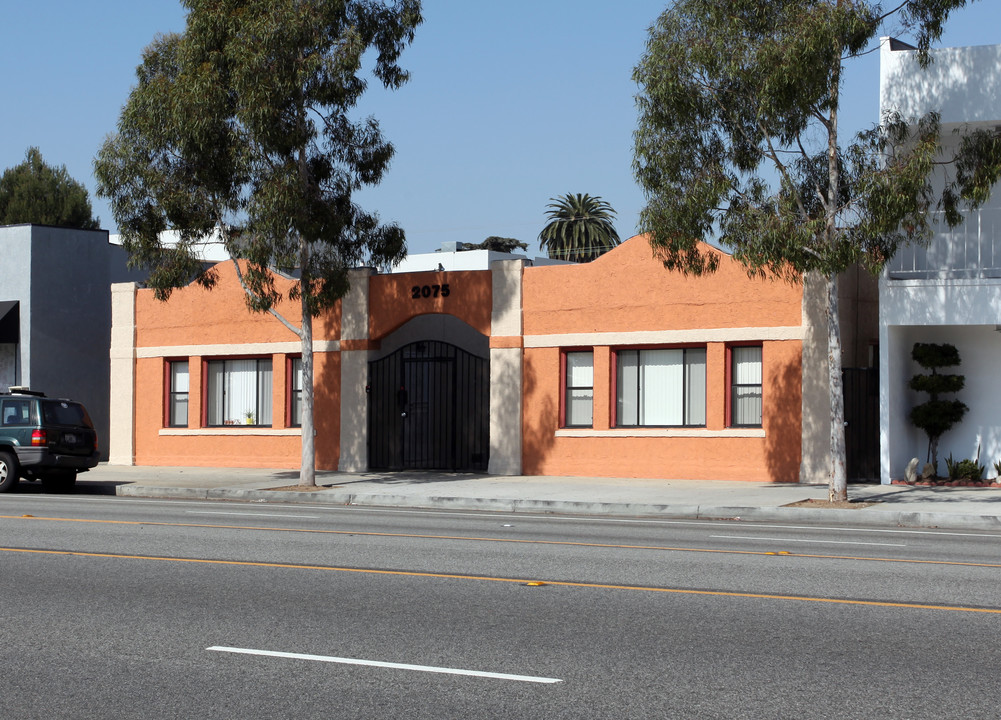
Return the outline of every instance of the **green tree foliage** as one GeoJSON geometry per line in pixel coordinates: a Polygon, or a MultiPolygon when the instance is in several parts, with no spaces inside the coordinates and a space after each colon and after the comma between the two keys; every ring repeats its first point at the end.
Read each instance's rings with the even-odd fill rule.
{"type": "Polygon", "coordinates": [[[963,375],[937,373],[940,368],[959,366],[961,361],[957,348],[949,344],[936,344],[916,343],[912,350],[912,359],[931,373],[914,375],[909,382],[910,389],[929,394],[929,400],[912,408],[910,415],[911,422],[927,434],[929,441],[928,454],[937,474],[937,452],[940,437],[963,418],[968,408],[962,401],[941,399],[940,394],[952,394],[961,391],[966,383],[963,375]]]}
{"type": "Polygon", "coordinates": [[[547,253],[550,258],[580,262],[590,262],[621,243],[612,223],[615,213],[610,204],[598,197],[578,193],[564,195],[558,198],[552,198],[546,213],[549,220],[539,235],[540,245],[547,253]]]}
{"type": "Polygon", "coordinates": [[[53,167],[45,163],[38,147],[29,147],[23,162],[6,170],[0,178],[0,225],[29,223],[86,229],[99,229],[99,219],[92,216],[92,209],[86,187],[69,176],[65,166],[53,167]]]}
{"type": "Polygon", "coordinates": [[[372,61],[374,76],[387,88],[399,88],[409,77],[397,61],[422,21],[420,0],[401,0],[392,4],[368,0],[182,0],[189,11],[184,33],[158,36],[144,52],[136,86],[123,109],[116,132],[103,144],[95,163],[99,194],[108,198],[133,263],[150,269],[149,283],[161,299],[193,280],[211,288],[216,277],[198,261],[198,245],[217,233],[235,262],[251,310],[272,313],[301,339],[303,352],[302,485],[314,485],[312,319],[348,291],[348,269],[362,265],[382,266],[398,262],[405,256],[405,235],[396,224],[385,225],[352,202],[352,192],[379,182],[394,153],[374,118],[355,120],[350,114],[368,85],[361,64],[372,61]],[[282,294],[276,289],[274,270],[297,278],[288,296],[302,308],[298,326],[275,311],[282,294]],[[161,243],[162,231],[178,230],[181,241],[169,248],[161,243]]]}
{"type": "MultiPolygon", "coordinates": [[[[926,241],[931,235],[929,212],[936,205],[930,178],[940,153],[938,115],[915,119],[887,116],[879,126],[846,141],[838,131],[843,66],[870,49],[891,20],[899,30],[916,32],[921,62],[928,64],[930,43],[938,39],[950,12],[965,5],[967,0],[903,0],[884,11],[878,2],[822,0],[676,0],[651,29],[646,51],[633,76],[641,88],[634,168],[648,200],[639,223],[667,267],[698,275],[716,270],[718,259],[700,247],[698,241],[714,237],[727,246],[751,274],[800,281],[806,273],[825,282],[832,423],[830,493],[832,501],[847,498],[837,274],[858,262],[877,272],[903,243],[926,241]]],[[[940,200],[951,223],[959,223],[961,203],[973,206],[986,200],[1001,171],[1001,146],[996,133],[979,132],[963,143],[952,179],[940,200]]]]}
{"type": "Polygon", "coordinates": [[[463,244],[462,250],[488,250],[506,253],[513,253],[519,250],[527,250],[527,244],[516,239],[496,236],[490,236],[480,243],[469,243],[463,244]]]}

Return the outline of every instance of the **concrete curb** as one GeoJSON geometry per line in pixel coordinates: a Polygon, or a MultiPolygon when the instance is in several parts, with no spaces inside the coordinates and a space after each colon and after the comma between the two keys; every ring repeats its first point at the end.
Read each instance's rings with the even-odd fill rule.
{"type": "Polygon", "coordinates": [[[900,510],[795,508],[791,507],[732,507],[697,505],[674,505],[548,500],[349,493],[326,490],[314,492],[275,491],[239,488],[189,488],[122,485],[115,489],[118,496],[150,498],[220,500],[249,502],[460,510],[593,516],[769,522],[788,524],[825,525],[829,524],[865,527],[936,528],[940,529],[1001,531],[1001,516],[900,510]]]}

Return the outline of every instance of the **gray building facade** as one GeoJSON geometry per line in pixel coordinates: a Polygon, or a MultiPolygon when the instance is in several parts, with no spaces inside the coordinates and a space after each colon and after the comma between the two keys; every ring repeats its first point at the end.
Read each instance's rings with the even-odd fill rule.
{"type": "Polygon", "coordinates": [[[110,386],[111,283],[140,280],[144,274],[128,269],[125,249],[109,242],[108,232],[103,230],[84,230],[25,224],[0,227],[0,392],[11,386],[26,386],[54,397],[67,397],[83,402],[91,415],[98,433],[102,460],[108,457],[110,386]]]}

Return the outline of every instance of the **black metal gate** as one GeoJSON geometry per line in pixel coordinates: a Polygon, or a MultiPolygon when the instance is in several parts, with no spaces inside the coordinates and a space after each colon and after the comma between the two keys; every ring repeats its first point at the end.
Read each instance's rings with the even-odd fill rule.
{"type": "Polygon", "coordinates": [[[845,418],[846,472],[848,481],[878,481],[880,476],[879,455],[879,368],[843,369],[843,387],[845,418]]]}
{"type": "Polygon", "coordinates": [[[489,364],[487,359],[475,356],[453,345],[438,341],[422,341],[409,344],[386,357],[369,363],[369,466],[373,469],[431,469],[457,471],[483,471],[487,469],[489,446],[489,364]]]}

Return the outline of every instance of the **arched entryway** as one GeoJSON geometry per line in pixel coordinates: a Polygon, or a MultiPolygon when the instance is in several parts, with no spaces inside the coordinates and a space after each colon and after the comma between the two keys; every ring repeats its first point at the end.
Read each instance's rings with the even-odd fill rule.
{"type": "Polygon", "coordinates": [[[373,469],[416,469],[462,471],[486,471],[489,458],[489,361],[450,343],[434,340],[420,340],[405,345],[385,357],[369,363],[369,466],[373,469]]]}

